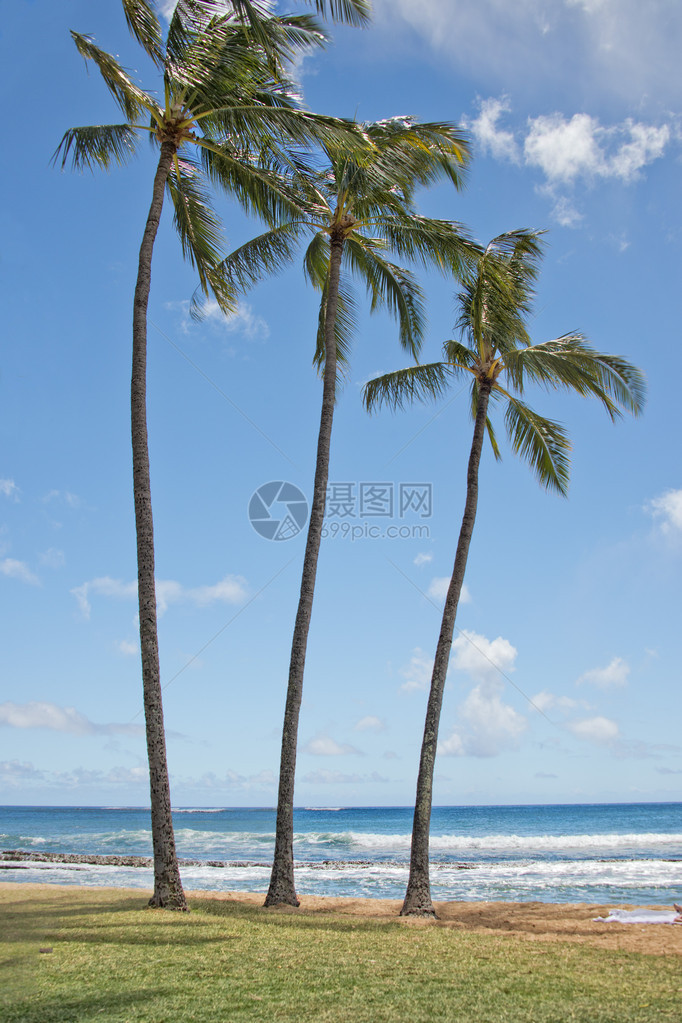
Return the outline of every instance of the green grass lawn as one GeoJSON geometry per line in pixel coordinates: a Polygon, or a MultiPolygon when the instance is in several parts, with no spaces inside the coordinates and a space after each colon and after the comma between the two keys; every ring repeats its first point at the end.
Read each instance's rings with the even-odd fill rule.
{"type": "Polygon", "coordinates": [[[296,915],[199,897],[192,899],[190,915],[144,909],[143,893],[58,887],[19,890],[0,885],[0,1018],[3,1023],[77,1023],[88,1021],[107,1023],[191,1023],[261,1021],[381,1023],[443,1021],[462,1023],[541,1023],[681,1020],[679,957],[612,952],[568,942],[543,942],[466,932],[432,925],[412,926],[403,922],[372,922],[330,914],[296,915]]]}

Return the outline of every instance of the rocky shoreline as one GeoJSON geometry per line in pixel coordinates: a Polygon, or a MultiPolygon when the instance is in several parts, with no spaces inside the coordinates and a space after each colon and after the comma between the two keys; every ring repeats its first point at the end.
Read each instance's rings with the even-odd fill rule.
{"type": "MultiPolygon", "coordinates": [[[[66,853],[26,851],[20,850],[2,850],[0,854],[0,869],[21,869],[7,865],[25,862],[34,862],[77,865],[91,865],[150,868],[154,865],[151,857],[124,855],[74,854],[66,853]]],[[[220,868],[270,868],[270,861],[241,860],[231,860],[223,861],[213,860],[179,859],[180,866],[206,866],[220,868]]],[[[373,860],[325,860],[321,861],[300,862],[297,866],[322,870],[340,866],[359,867],[371,867],[377,865],[373,860]]],[[[475,869],[476,865],[468,863],[454,863],[447,866],[463,870],[475,869]]],[[[405,867],[407,862],[392,861],[383,865],[405,867]]]]}

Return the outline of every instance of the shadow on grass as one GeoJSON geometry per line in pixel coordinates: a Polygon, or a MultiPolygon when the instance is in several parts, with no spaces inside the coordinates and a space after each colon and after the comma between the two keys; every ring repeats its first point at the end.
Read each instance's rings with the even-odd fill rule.
{"type": "Polygon", "coordinates": [[[125,1019],[129,1018],[124,1012],[125,1008],[141,1008],[145,1002],[158,999],[161,1005],[163,1000],[172,998],[174,991],[162,988],[125,991],[118,990],[102,995],[90,995],[79,998],[39,997],[34,999],[24,998],[14,1000],[13,1004],[6,1003],[1,1006],[3,1023],[77,1023],[102,1017],[106,1018],[125,1019]]]}
{"type": "Polygon", "coordinates": [[[283,928],[294,926],[315,930],[333,931],[343,933],[360,930],[373,932],[383,930],[387,927],[400,928],[403,924],[399,917],[374,920],[358,917],[341,917],[337,914],[309,913],[304,910],[292,910],[287,907],[266,909],[258,905],[240,903],[236,901],[193,896],[190,901],[190,909],[209,917],[224,919],[248,920],[259,926],[283,928]]]}

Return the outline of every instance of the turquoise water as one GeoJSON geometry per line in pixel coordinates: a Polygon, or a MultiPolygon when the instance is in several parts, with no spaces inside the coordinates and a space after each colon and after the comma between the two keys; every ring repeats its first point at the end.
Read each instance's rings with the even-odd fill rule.
{"type": "MultiPolygon", "coordinates": [[[[433,898],[669,905],[682,897],[682,803],[433,808],[431,839],[433,898]]],[[[328,808],[301,808],[295,812],[295,849],[298,890],[302,893],[400,898],[406,884],[412,812],[410,808],[328,808]]],[[[274,810],[255,808],[179,808],[173,811],[179,857],[203,861],[182,870],[186,887],[195,889],[266,890],[274,841],[274,810]],[[205,861],[219,861],[225,865],[208,865],[205,861]]],[[[151,855],[149,811],[137,808],[0,807],[0,849],[106,855],[151,855]]],[[[19,865],[1,871],[1,880],[39,880],[59,883],[149,886],[150,872],[147,868],[56,864],[19,865]]]]}

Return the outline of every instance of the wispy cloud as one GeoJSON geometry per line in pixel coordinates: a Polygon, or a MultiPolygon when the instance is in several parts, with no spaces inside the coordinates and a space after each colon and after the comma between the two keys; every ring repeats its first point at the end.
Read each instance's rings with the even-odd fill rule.
{"type": "Polygon", "coordinates": [[[198,778],[186,777],[173,778],[174,789],[219,793],[226,792],[271,791],[276,788],[277,778],[271,770],[265,769],[250,775],[245,775],[233,770],[228,770],[223,775],[218,775],[212,772],[208,772],[198,778]]]}
{"type": "MultiPolygon", "coordinates": [[[[188,603],[201,607],[217,602],[238,604],[245,600],[247,596],[246,582],[242,577],[228,575],[214,584],[195,587],[186,587],[174,580],[156,580],[157,611],[161,616],[171,604],[188,603]]],[[[137,596],[137,585],[135,581],[127,582],[109,577],[100,577],[84,583],[70,591],[76,599],[84,617],[89,618],[92,610],[91,597],[95,595],[127,600],[134,600],[137,596]]]]}
{"type": "Polygon", "coordinates": [[[404,25],[426,40],[443,63],[451,63],[489,88],[492,80],[508,89],[535,96],[551,80],[553,89],[571,95],[581,89],[594,97],[615,96],[635,104],[647,99],[672,107],[679,99],[682,91],[676,72],[682,16],[677,0],[546,0],[459,0],[452,4],[440,0],[374,0],[378,30],[399,35],[404,25]]]}
{"type": "Polygon", "coordinates": [[[148,786],[149,776],[147,767],[142,765],[130,768],[121,766],[112,768],[107,771],[89,769],[78,767],[68,771],[52,771],[36,768],[31,762],[15,760],[0,762],[0,781],[6,789],[22,789],[39,787],[44,789],[73,790],[88,787],[123,787],[141,785],[148,786]]]}
{"type": "Polygon", "coordinates": [[[0,495],[4,496],[17,503],[20,499],[19,496],[20,490],[13,479],[0,479],[0,495]]]}
{"type": "Polygon", "coordinates": [[[49,702],[31,701],[21,705],[8,700],[0,705],[0,725],[21,729],[44,729],[77,735],[111,735],[115,734],[144,735],[144,728],[139,725],[116,723],[98,724],[91,721],[73,707],[62,707],[49,702]]]}
{"type": "Polygon", "coordinates": [[[69,491],[65,491],[54,489],[46,494],[42,499],[44,503],[58,503],[75,510],[81,507],[82,503],[81,498],[77,495],[69,491]]]}
{"type": "Polygon", "coordinates": [[[39,555],[40,563],[46,567],[53,569],[58,569],[64,566],[66,562],[64,551],[51,547],[39,555]]]}
{"type": "Polygon", "coordinates": [[[422,565],[430,563],[433,559],[433,554],[423,552],[425,553],[418,553],[416,557],[413,559],[413,563],[418,567],[421,567],[422,565]]]}
{"type": "Polygon", "coordinates": [[[339,743],[334,739],[327,735],[318,735],[312,739],[302,748],[302,752],[317,756],[331,756],[362,755],[361,751],[352,745],[339,743]]]}
{"type": "Polygon", "coordinates": [[[429,686],[432,676],[434,660],[418,647],[413,652],[409,664],[400,669],[400,674],[406,681],[399,687],[404,691],[423,690],[429,686]]]}
{"type": "Polygon", "coordinates": [[[571,732],[579,738],[598,745],[612,745],[620,736],[619,728],[616,722],[603,716],[597,716],[569,722],[566,726],[571,732]]]}
{"type": "Polygon", "coordinates": [[[368,731],[379,733],[386,730],[386,725],[384,720],[375,716],[365,716],[355,723],[354,730],[359,732],[368,731]]]}
{"type": "MultiPolygon", "coordinates": [[[[229,314],[224,313],[214,299],[207,299],[202,306],[202,323],[221,333],[238,334],[251,341],[266,340],[270,335],[270,329],[266,320],[254,311],[251,305],[246,302],[240,302],[234,312],[229,314]]],[[[197,323],[190,317],[190,303],[186,300],[178,302],[171,302],[166,304],[166,308],[179,310],[181,315],[180,320],[180,328],[185,335],[197,330],[197,323]]]]}
{"type": "Polygon", "coordinates": [[[0,574],[13,579],[32,585],[40,585],[40,580],[37,575],[30,570],[26,563],[15,559],[7,558],[0,560],[0,574]]]}
{"type": "Polygon", "coordinates": [[[626,661],[619,657],[614,657],[606,667],[591,669],[582,674],[576,681],[576,685],[590,684],[603,689],[625,686],[630,672],[630,667],[626,661]]]}
{"type": "Polygon", "coordinates": [[[646,510],[655,518],[659,530],[662,535],[671,538],[682,538],[682,489],[671,489],[651,500],[646,506],[646,510]]]}

